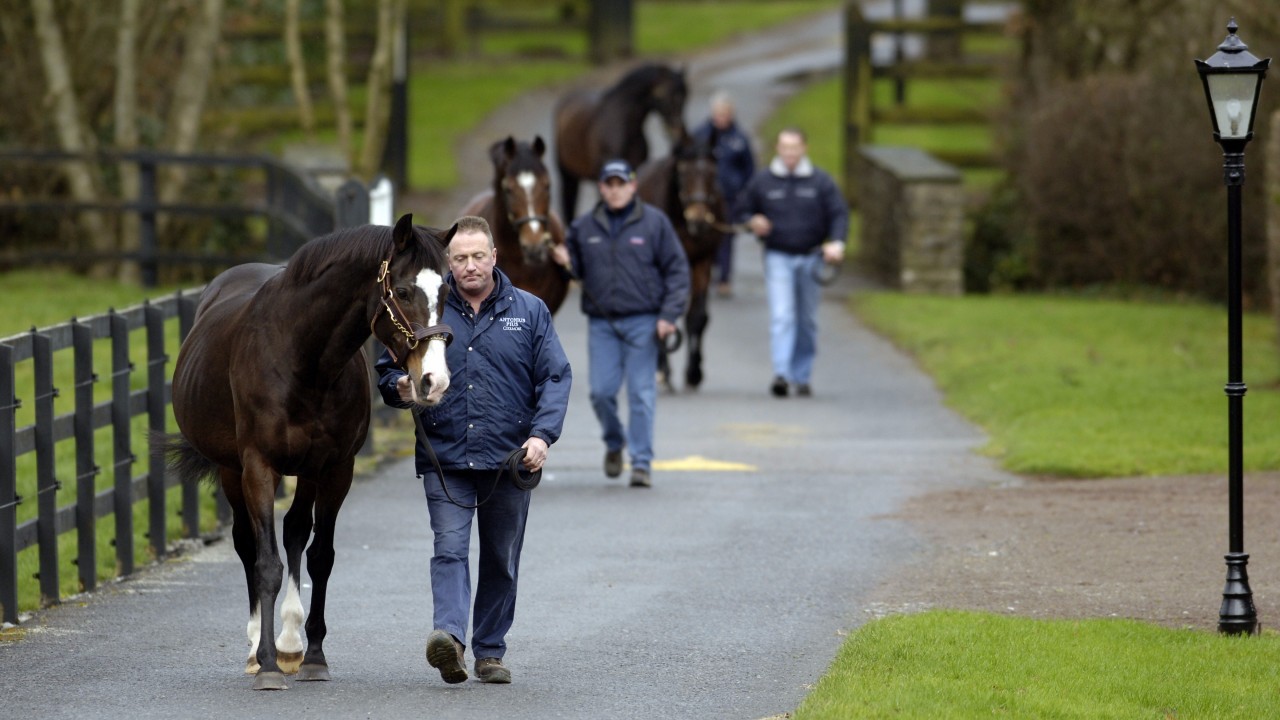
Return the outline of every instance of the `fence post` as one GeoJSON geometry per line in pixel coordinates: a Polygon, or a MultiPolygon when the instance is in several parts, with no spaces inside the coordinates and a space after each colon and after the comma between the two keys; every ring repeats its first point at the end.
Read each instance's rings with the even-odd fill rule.
{"type": "Polygon", "coordinates": [[[166,366],[168,358],[165,352],[164,323],[163,310],[145,300],[143,311],[146,330],[147,354],[147,410],[150,435],[148,444],[149,452],[147,483],[149,507],[149,537],[156,559],[162,559],[167,553],[166,488],[166,471],[163,444],[157,440],[166,432],[166,366]]]}
{"type": "Polygon", "coordinates": [[[624,59],[632,57],[633,15],[632,0],[592,0],[590,7],[589,30],[589,53],[591,61],[596,64],[604,64],[614,60],[624,59]]]}
{"type": "Polygon", "coordinates": [[[113,508],[116,532],[115,543],[119,575],[130,575],[134,571],[132,468],[135,459],[131,448],[130,377],[132,366],[129,357],[127,320],[112,309],[108,311],[111,342],[112,366],[112,394],[111,413],[113,432],[113,463],[114,479],[113,508]]]}
{"type": "Polygon", "coordinates": [[[96,540],[95,484],[99,469],[95,461],[95,443],[93,423],[93,408],[94,404],[93,385],[98,381],[93,369],[93,335],[91,327],[73,319],[72,332],[74,360],[75,390],[74,430],[76,453],[76,470],[77,498],[75,508],[77,535],[77,556],[75,560],[79,574],[81,591],[88,592],[95,589],[97,577],[96,540]]]}
{"type": "Polygon", "coordinates": [[[870,129],[872,81],[870,49],[870,30],[861,13],[858,3],[851,0],[845,5],[844,24],[845,41],[843,117],[844,122],[843,175],[846,200],[851,208],[857,208],[859,203],[857,183],[859,147],[862,143],[870,141],[870,129]]]}
{"type": "Polygon", "coordinates": [[[408,83],[410,55],[409,50],[408,14],[403,5],[396,24],[393,52],[393,65],[387,135],[382,162],[383,171],[393,178],[397,187],[407,187],[408,117],[409,87],[408,83]]]}
{"type": "Polygon", "coordinates": [[[156,210],[158,203],[156,187],[156,161],[149,157],[139,162],[139,261],[143,286],[147,288],[154,288],[158,283],[156,210]]]}
{"type": "Polygon", "coordinates": [[[374,181],[368,192],[368,209],[366,222],[377,225],[391,227],[395,225],[394,208],[395,195],[393,182],[385,176],[379,176],[374,181]]]}
{"type": "Polygon", "coordinates": [[[0,344],[0,621],[14,624],[18,623],[17,594],[16,506],[20,500],[16,493],[16,410],[19,404],[16,395],[13,348],[5,344],[0,344]]]}
{"type": "Polygon", "coordinates": [[[40,334],[32,328],[32,359],[34,368],[35,446],[37,465],[37,535],[39,562],[39,582],[42,604],[57,603],[60,598],[56,520],[58,483],[56,477],[53,431],[54,417],[54,400],[58,391],[53,385],[53,352],[50,337],[40,334]]]}
{"type": "Polygon", "coordinates": [[[353,227],[370,223],[370,196],[363,183],[356,179],[350,179],[342,184],[335,192],[335,211],[336,227],[341,228],[353,227]]]}

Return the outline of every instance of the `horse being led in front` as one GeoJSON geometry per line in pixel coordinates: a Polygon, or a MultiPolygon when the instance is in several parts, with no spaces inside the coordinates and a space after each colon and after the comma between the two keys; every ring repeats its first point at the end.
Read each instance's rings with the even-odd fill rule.
{"type": "MultiPolygon", "coordinates": [[[[709,322],[708,297],[716,252],[728,226],[728,214],[719,185],[717,159],[714,152],[715,136],[713,132],[709,143],[687,135],[681,135],[673,146],[671,155],[641,167],[638,172],[638,193],[643,200],[666,212],[681,241],[690,265],[690,302],[685,318],[688,360],[684,375],[687,389],[696,390],[704,378],[702,363],[702,337],[709,322]]],[[[668,391],[672,389],[668,354],[663,347],[659,357],[659,371],[662,383],[668,391]]]]}
{"type": "Polygon", "coordinates": [[[458,216],[474,215],[485,218],[489,223],[497,250],[497,264],[515,286],[531,293],[543,300],[554,315],[568,293],[569,277],[552,258],[551,249],[564,243],[564,225],[551,206],[550,175],[542,159],[547,147],[539,135],[531,142],[517,141],[511,136],[490,146],[490,157],[495,171],[493,187],[474,196],[461,211],[458,216]]]}
{"type": "Polygon", "coordinates": [[[172,403],[181,436],[166,439],[171,462],[183,478],[218,476],[233,513],[233,545],[244,567],[249,598],[249,658],[245,672],[256,675],[254,689],[285,689],[284,674],[298,673],[299,680],[329,680],[322,643],[327,631],[324,618],[327,584],[334,561],[333,539],[337,514],[352,483],[354,457],[368,434],[371,382],[362,346],[373,333],[414,379],[415,400],[424,406],[437,404],[450,384],[444,349],[452,334],[440,321],[445,296],[446,247],[453,233],[414,226],[407,214],[392,228],[371,225],[339,231],[306,243],[285,267],[255,263],[235,266],[216,277],[205,289],[190,333],[181,346],[172,382],[172,403]],[[282,522],[289,583],[281,609],[281,632],[274,637],[275,603],[283,580],[274,527],[275,490],[284,475],[298,477],[294,499],[282,522]],[[306,551],[312,591],[305,655],[301,637],[304,615],[300,594],[300,556],[314,528],[314,540],[306,551]]]}

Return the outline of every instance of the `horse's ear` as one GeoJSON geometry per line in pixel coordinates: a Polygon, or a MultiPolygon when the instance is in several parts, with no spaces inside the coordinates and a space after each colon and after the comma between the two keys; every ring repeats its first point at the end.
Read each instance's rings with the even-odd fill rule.
{"type": "Polygon", "coordinates": [[[535,135],[535,137],[532,146],[534,153],[540,158],[544,155],[546,146],[540,135],[535,135]]]}
{"type": "Polygon", "coordinates": [[[440,243],[443,248],[447,249],[458,228],[458,224],[454,223],[444,234],[443,236],[437,235],[440,243]]]}
{"type": "Polygon", "coordinates": [[[410,241],[416,241],[416,236],[411,213],[405,213],[397,222],[393,230],[393,240],[396,254],[402,253],[410,241]]]}
{"type": "Polygon", "coordinates": [[[489,153],[492,164],[497,168],[501,168],[505,166],[506,157],[504,151],[505,141],[497,141],[490,146],[489,153]]]}

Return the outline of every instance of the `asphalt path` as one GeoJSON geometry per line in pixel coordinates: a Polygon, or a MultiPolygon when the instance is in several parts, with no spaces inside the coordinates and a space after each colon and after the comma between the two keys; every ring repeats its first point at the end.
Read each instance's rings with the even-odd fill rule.
{"type": "MultiPolygon", "coordinates": [[[[705,351],[708,378],[700,391],[659,398],[654,488],[634,489],[602,475],[603,444],[588,400],[584,321],[574,290],[556,320],[577,375],[564,435],[551,451],[543,483],[534,493],[523,558],[516,623],[508,638],[513,685],[444,684],[424,660],[424,643],[432,625],[428,570],[431,540],[423,492],[408,460],[395,463],[356,483],[338,521],[336,565],[330,586],[326,648],[334,679],[327,683],[292,683],[286,692],[255,693],[242,670],[247,651],[244,576],[227,539],[30,618],[20,642],[0,644],[0,717],[77,718],[369,717],[634,718],[762,718],[793,710],[832,661],[844,636],[871,617],[867,595],[895,566],[928,549],[891,515],[905,498],[932,489],[1007,479],[973,451],[983,435],[944,407],[931,381],[905,356],[860,325],[845,307],[854,279],[847,274],[825,291],[813,398],[771,398],[766,315],[757,243],[740,236],[733,299],[713,298],[705,351]]],[[[839,61],[838,15],[789,26],[790,41],[762,35],[693,59],[690,121],[700,118],[711,87],[727,87],[738,96],[740,116],[751,128],[798,78],[839,61]]],[[[547,94],[534,93],[509,107],[506,116],[547,117],[547,94]]],[[[501,130],[502,117],[494,117],[486,131],[501,130]]]]}

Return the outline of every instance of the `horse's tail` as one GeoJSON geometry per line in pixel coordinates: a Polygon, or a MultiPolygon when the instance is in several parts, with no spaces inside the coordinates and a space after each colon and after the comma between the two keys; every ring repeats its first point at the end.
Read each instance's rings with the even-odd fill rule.
{"type": "Polygon", "coordinates": [[[192,446],[188,440],[180,434],[170,434],[154,431],[150,436],[149,440],[153,448],[161,450],[166,459],[166,467],[184,481],[200,481],[215,482],[218,469],[217,464],[208,459],[192,446]]]}

